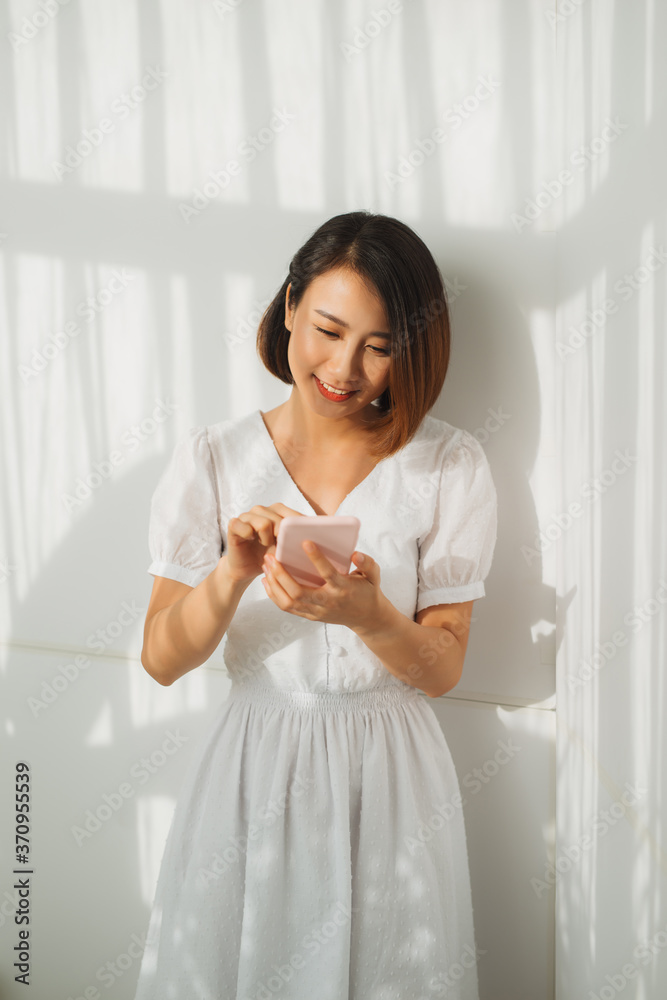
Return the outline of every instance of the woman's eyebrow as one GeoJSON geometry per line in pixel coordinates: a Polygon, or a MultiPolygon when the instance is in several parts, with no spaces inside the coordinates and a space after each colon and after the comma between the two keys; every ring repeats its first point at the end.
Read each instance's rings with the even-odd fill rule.
{"type": "MultiPolygon", "coordinates": [[[[321,309],[314,309],[314,311],[333,322],[349,330],[349,324],[341,319],[321,309]]],[[[385,332],[375,331],[370,334],[370,336],[378,336],[391,341],[391,335],[385,332]]]]}

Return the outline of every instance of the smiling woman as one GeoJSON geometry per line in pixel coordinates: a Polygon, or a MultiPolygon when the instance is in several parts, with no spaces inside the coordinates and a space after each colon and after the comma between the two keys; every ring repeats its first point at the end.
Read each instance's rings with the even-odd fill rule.
{"type": "MultiPolygon", "coordinates": [[[[407,225],[385,216],[355,211],[324,222],[295,256],[285,281],[259,323],[257,348],[266,368],[292,387],[289,399],[275,409],[192,429],[179,442],[152,498],[149,539],[155,582],[146,618],[142,664],[155,679],[167,686],[208,659],[226,634],[224,658],[233,686],[187,773],[163,856],[136,998],[260,997],[283,991],[292,1000],[345,1000],[426,996],[464,955],[476,956],[464,820],[460,807],[421,838],[436,803],[463,802],[449,748],[427,699],[453,689],[461,677],[474,599],[483,598],[496,540],[496,492],[484,451],[474,435],[427,414],[442,388],[449,357],[449,320],[441,275],[426,246],[407,225]],[[319,515],[358,516],[360,549],[352,553],[352,572],[340,573],[317,546],[307,553],[324,585],[303,588],[274,556],[283,517],[319,515]]],[[[478,1000],[475,960],[469,961],[457,986],[457,1000],[478,1000]]]]}
{"type": "Polygon", "coordinates": [[[442,275],[425,243],[407,226],[394,218],[361,211],[334,217],[317,230],[290,261],[289,274],[263,316],[258,330],[257,351],[264,365],[283,382],[300,388],[302,378],[319,378],[342,390],[362,390],[352,409],[344,413],[348,425],[351,412],[357,428],[369,428],[368,443],[374,454],[385,458],[407,444],[440,395],[450,359],[450,321],[442,275]],[[332,350],[320,358],[317,339],[330,342],[332,350]],[[310,371],[303,371],[303,362],[311,363],[310,371]]]}

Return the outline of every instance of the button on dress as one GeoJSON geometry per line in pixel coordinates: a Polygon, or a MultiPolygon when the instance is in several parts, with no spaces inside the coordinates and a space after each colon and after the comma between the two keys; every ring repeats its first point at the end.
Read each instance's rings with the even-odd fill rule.
{"type": "MultiPolygon", "coordinates": [[[[134,1000],[418,1000],[445,995],[450,1000],[478,1000],[476,953],[466,839],[458,780],[446,740],[425,693],[394,676],[350,628],[307,620],[276,607],[258,577],[245,589],[221,647],[232,687],[200,743],[186,773],[164,849],[134,1000]]],[[[380,461],[341,503],[335,515],[356,514],[361,523],[357,547],[379,563],[383,593],[410,620],[423,607],[481,599],[497,539],[497,495],[484,449],[471,433],[427,414],[411,440],[398,452],[380,461]]],[[[195,587],[211,573],[226,548],[228,521],[255,506],[281,502],[307,516],[316,513],[289,475],[258,409],[243,417],[191,428],[179,439],[152,497],[149,524],[150,573],[195,587]]],[[[426,645],[419,666],[427,668],[437,655],[426,645]]]]}

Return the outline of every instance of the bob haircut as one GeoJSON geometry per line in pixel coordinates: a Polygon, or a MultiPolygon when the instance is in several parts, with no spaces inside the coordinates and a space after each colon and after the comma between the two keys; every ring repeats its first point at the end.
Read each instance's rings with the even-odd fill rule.
{"type": "Polygon", "coordinates": [[[387,345],[390,352],[389,381],[386,389],[374,403],[380,413],[369,429],[372,453],[380,458],[388,457],[403,447],[412,437],[441,392],[450,359],[450,319],[444,284],[439,268],[425,244],[410,227],[395,218],[366,211],[354,211],[332,217],[318,228],[295,254],[290,263],[288,276],[260,319],[257,337],[257,353],[267,369],[284,383],[295,384],[288,363],[289,332],[284,324],[286,292],[291,283],[289,307],[296,308],[309,284],[317,277],[333,269],[348,268],[361,278],[383,303],[392,339],[387,345]]]}

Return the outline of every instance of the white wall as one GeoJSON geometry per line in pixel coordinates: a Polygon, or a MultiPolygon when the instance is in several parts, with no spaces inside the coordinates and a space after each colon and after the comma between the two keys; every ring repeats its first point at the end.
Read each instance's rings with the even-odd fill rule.
{"type": "MultiPolygon", "coordinates": [[[[34,996],[132,998],[143,936],[169,822],[188,760],[229,689],[219,656],[166,690],[153,682],[139,664],[143,618],[151,587],[147,535],[149,499],[176,440],[189,427],[276,406],[290,391],[264,371],[255,353],[256,318],[281,282],[291,254],[326,217],[362,207],[400,217],[426,239],[450,285],[454,336],[452,365],[434,414],[476,433],[485,445],[500,495],[499,540],[485,598],[476,603],[463,680],[450,695],[432,702],[463,780],[476,767],[491,773],[498,740],[512,739],[522,749],[466,801],[482,1000],[561,1000],[603,987],[638,943],[666,925],[658,886],[665,867],[658,829],[661,755],[657,675],[665,617],[658,613],[583,691],[569,693],[565,679],[585,654],[620,627],[628,610],[653,595],[666,568],[653,533],[665,508],[661,475],[660,376],[665,283],[662,270],[569,360],[559,365],[554,348],[625,270],[633,270],[664,237],[664,101],[656,81],[662,12],[649,5],[580,0],[554,24],[552,3],[490,0],[405,1],[382,30],[352,51],[380,4],[252,0],[106,4],[90,1],[42,18],[39,6],[11,3],[2,7],[3,207],[0,217],[2,362],[2,672],[8,708],[4,730],[2,835],[12,832],[10,790],[16,760],[29,760],[33,771],[32,979],[34,996]],[[637,779],[648,792],[576,867],[542,890],[535,881],[629,780],[637,779]],[[515,219],[581,144],[591,143],[606,115],[627,115],[632,126],[525,226],[515,219]],[[626,446],[644,455],[604,498],[546,545],[538,540],[574,496],[626,446]],[[277,108],[295,117],[187,224],[179,209],[269,121],[277,108]],[[78,842],[72,830],[129,779],[132,793],[92,836],[78,842]],[[52,164],[106,117],[114,126],[77,166],[57,177],[52,164]],[[119,465],[70,509],[62,498],[116,451],[119,465]],[[158,752],[169,732],[182,734],[183,745],[142,781],[140,761],[158,752]],[[156,87],[126,115],[118,102],[153,67],[156,87]],[[419,166],[419,150],[437,127],[447,136],[419,166]],[[118,632],[101,651],[87,644],[96,631],[118,632]],[[555,646],[560,670],[558,728],[555,707],[555,646]],[[115,961],[117,973],[101,980],[97,970],[115,961]],[[83,316],[90,295],[99,308],[83,316]],[[451,117],[462,101],[467,118],[451,117]]],[[[0,995],[24,996],[13,980],[12,870],[0,872],[0,995]]],[[[643,998],[665,977],[662,953],[641,969],[643,998]]]]}
{"type": "Polygon", "coordinates": [[[655,998],[667,995],[667,940],[665,822],[665,607],[667,603],[665,400],[666,396],[665,325],[667,298],[667,129],[667,72],[663,58],[667,11],[664,2],[591,4],[561,26],[559,64],[565,126],[561,131],[559,163],[565,165],[575,149],[585,144],[594,155],[558,201],[559,271],[556,340],[560,345],[557,394],[559,441],[554,509],[561,514],[577,503],[557,536],[561,639],[558,655],[558,815],[555,864],[560,867],[557,884],[557,998],[577,996],[655,998]],[[616,123],[617,136],[604,143],[606,119],[616,123]]]}

